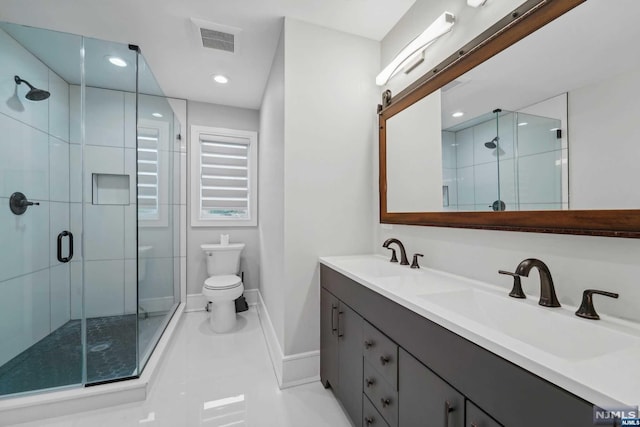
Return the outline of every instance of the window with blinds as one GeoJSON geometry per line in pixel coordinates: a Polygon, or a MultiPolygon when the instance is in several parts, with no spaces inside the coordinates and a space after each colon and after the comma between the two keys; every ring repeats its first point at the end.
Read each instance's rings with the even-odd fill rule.
{"type": "Polygon", "coordinates": [[[253,225],[257,224],[255,209],[256,204],[257,154],[257,134],[252,132],[192,126],[192,182],[198,182],[197,199],[192,201],[192,224],[205,226],[218,225],[238,226],[243,225],[253,225]]]}
{"type": "Polygon", "coordinates": [[[138,213],[141,219],[145,219],[154,220],[159,219],[159,177],[160,173],[159,166],[159,133],[157,129],[138,127],[137,163],[138,189],[138,213]]]}

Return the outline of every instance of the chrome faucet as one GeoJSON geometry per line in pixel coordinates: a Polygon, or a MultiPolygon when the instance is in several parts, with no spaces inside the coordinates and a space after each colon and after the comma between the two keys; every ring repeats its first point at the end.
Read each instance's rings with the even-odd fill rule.
{"type": "Polygon", "coordinates": [[[401,241],[395,238],[389,238],[381,245],[385,248],[392,250],[393,254],[392,257],[391,262],[397,262],[397,258],[395,256],[395,251],[393,248],[389,248],[389,244],[396,243],[400,250],[401,259],[400,264],[403,265],[409,265],[405,249],[401,241]]]}
{"type": "Polygon", "coordinates": [[[547,307],[560,307],[561,305],[557,299],[550,271],[549,270],[545,263],[537,259],[530,258],[522,261],[517,267],[515,273],[516,275],[528,277],[530,271],[534,266],[538,269],[540,277],[540,283],[541,289],[540,294],[539,305],[547,307]]]}

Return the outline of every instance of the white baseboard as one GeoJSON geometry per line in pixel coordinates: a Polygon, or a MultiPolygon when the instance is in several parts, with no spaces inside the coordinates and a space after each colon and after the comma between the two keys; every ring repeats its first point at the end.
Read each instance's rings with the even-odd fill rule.
{"type": "MultiPolygon", "coordinates": [[[[203,294],[199,293],[200,294],[191,294],[187,295],[186,310],[185,308],[185,312],[204,311],[207,301],[203,294]]],[[[243,295],[244,295],[248,305],[251,306],[257,305],[258,301],[258,297],[259,291],[256,289],[245,289],[243,295]]]]}
{"type": "Polygon", "coordinates": [[[317,381],[319,380],[319,370],[320,350],[315,351],[290,355],[284,355],[268,312],[259,290],[256,290],[257,298],[257,310],[261,325],[277,380],[279,388],[282,389],[317,381]]]}

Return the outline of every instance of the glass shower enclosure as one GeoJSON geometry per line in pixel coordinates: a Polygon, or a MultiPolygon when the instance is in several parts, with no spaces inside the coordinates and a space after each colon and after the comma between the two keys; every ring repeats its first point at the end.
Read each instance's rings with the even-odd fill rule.
{"type": "Polygon", "coordinates": [[[181,159],[184,149],[181,135],[187,103],[164,96],[138,47],[0,22],[0,216],[0,398],[45,390],[93,385],[139,376],[180,301],[181,159]]]}

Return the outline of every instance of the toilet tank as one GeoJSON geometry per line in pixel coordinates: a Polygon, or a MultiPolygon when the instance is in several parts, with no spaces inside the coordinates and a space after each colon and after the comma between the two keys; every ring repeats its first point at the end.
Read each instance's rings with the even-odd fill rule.
{"type": "Polygon", "coordinates": [[[224,245],[216,244],[205,244],[201,245],[201,248],[205,253],[208,277],[219,275],[230,275],[239,273],[240,255],[245,245],[242,243],[235,243],[233,244],[224,245]]]}

